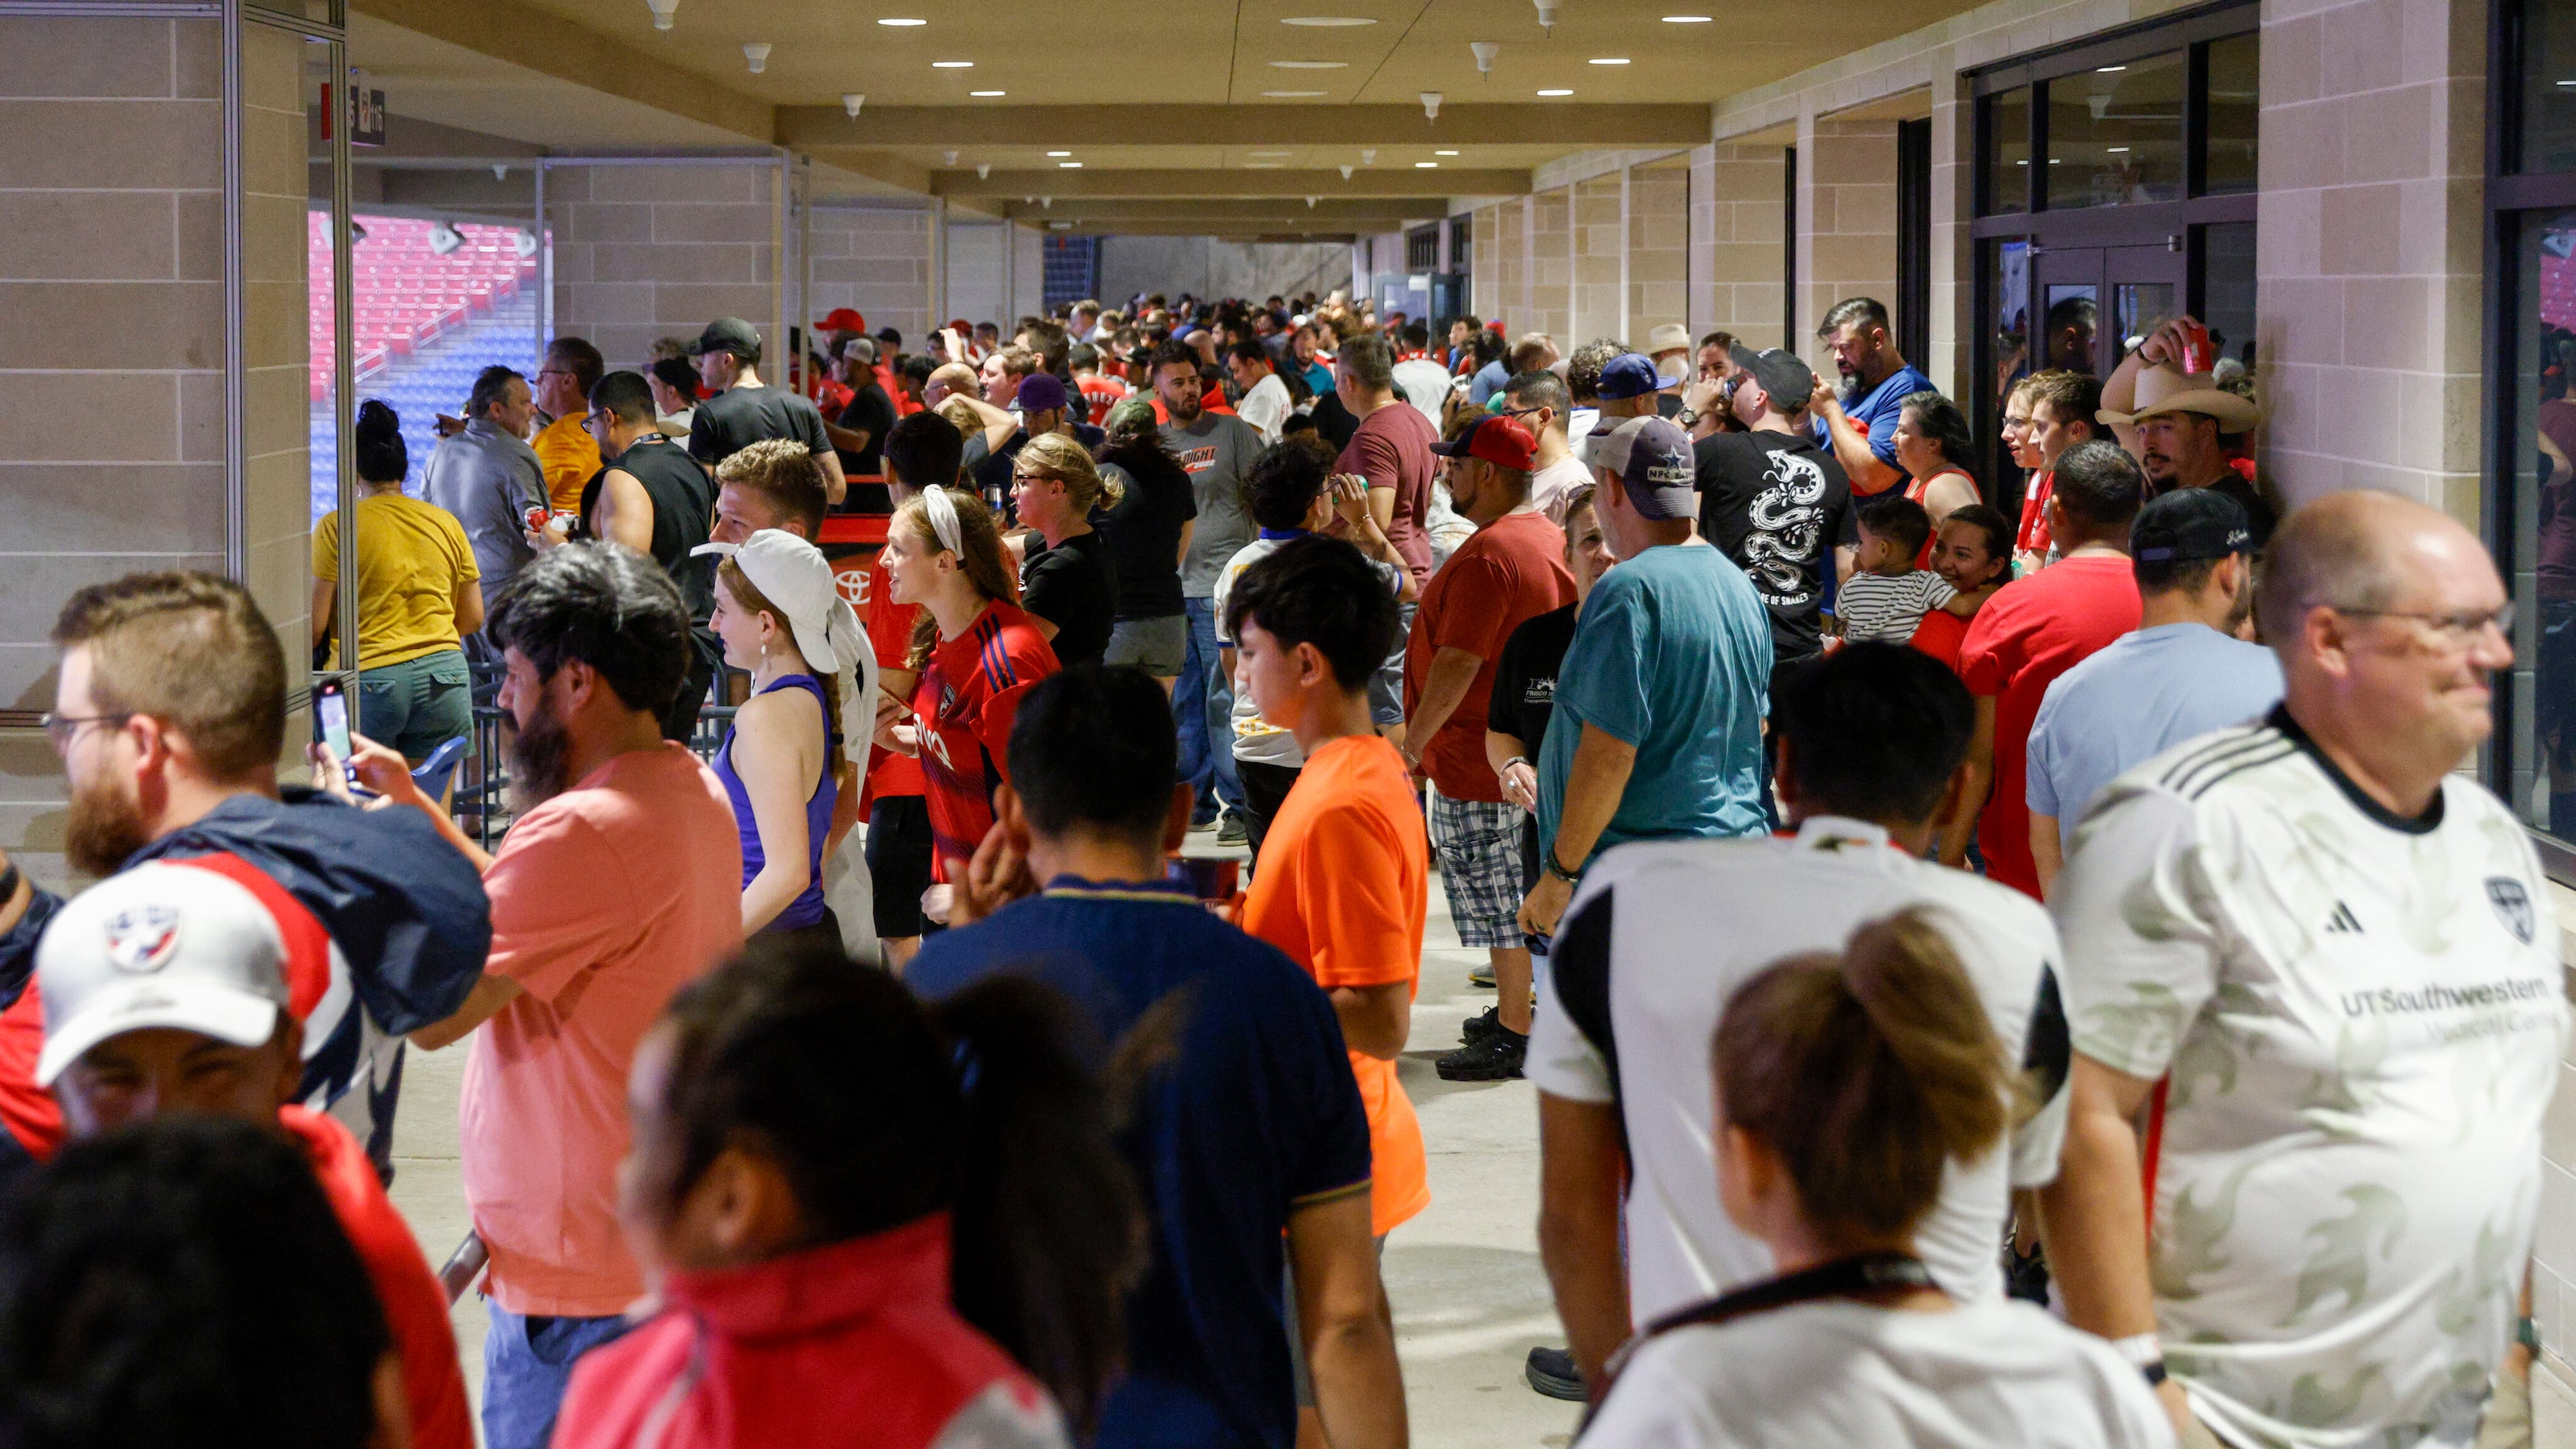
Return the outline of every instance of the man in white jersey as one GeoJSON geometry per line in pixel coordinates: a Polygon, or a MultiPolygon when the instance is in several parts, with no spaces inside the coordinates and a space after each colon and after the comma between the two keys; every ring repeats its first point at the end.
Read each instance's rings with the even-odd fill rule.
{"type": "Polygon", "coordinates": [[[2489,675],[2512,665],[2508,592],[2476,538],[2444,514],[2388,495],[2353,491],[2302,507],[2272,537],[2257,617],[2285,672],[2285,703],[2260,725],[2221,731],[2166,751],[2112,782],[2084,815],[2051,906],[2071,950],[2064,987],[2075,1052],[2064,1175],[2042,1198],[2048,1253],[2071,1321],[2108,1338],[2155,1378],[2187,1446],[2466,1446],[2476,1439],[2492,1376],[2512,1339],[2541,1190],[2540,1126],[2556,1077],[2566,1017],[2554,928],[2535,854],[2506,806],[2454,770],[2491,730],[2489,675]],[[2161,1121],[2149,1219],[2135,1119],[2143,1109],[2161,1121]]]}
{"type": "Polygon", "coordinates": [[[1796,837],[1640,842],[1614,848],[1593,863],[1556,936],[1524,1070],[1541,1091],[1542,1251],[1580,1376],[1596,1381],[1603,1359],[1631,1332],[1676,1309],[1776,1273],[1770,1250],[1728,1219],[1712,1189],[1710,1040],[1720,1013],[1739,985],[1788,955],[1837,950],[1860,922],[1927,906],[1974,980],[2004,1047],[2031,1070],[2031,1113],[1986,1160],[1953,1170],[1915,1245],[1941,1287],[1965,1304],[2002,1296],[2000,1257],[2010,1189],[2052,1180],[2064,1123],[2066,1039],[2052,972],[2058,940],[2042,908],[2018,892],[1922,858],[1959,790],[1976,711],[1958,677],[1930,656],[1892,644],[1852,645],[1783,686],[1772,719],[1778,790],[1796,837]],[[1622,1273],[1621,1142],[1629,1156],[1622,1273]]]}

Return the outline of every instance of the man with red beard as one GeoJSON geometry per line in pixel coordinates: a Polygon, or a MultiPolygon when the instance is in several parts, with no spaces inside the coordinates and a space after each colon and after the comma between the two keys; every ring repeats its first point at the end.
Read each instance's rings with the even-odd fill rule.
{"type": "Polygon", "coordinates": [[[489,1449],[543,1449],[576,1357],[625,1331],[624,1312],[647,1287],[616,1218],[618,1164],[628,1145],[626,1082],[638,1043],[676,991],[742,945],[741,840],[723,785],[684,745],[663,739],[659,724],[688,670],[691,626],[676,583],[648,556],[610,542],[554,548],[520,571],[494,604],[485,630],[508,666],[498,701],[516,725],[509,766],[521,813],[495,856],[484,853],[416,786],[398,752],[361,739],[355,761],[361,782],[431,823],[482,876],[493,905],[490,958],[458,1011],[411,1034],[428,1051],[473,1036],[459,1111],[462,1183],[477,1234],[491,1256],[482,1417],[489,1449]]]}
{"type": "MultiPolygon", "coordinates": [[[[71,791],[64,849],[73,869],[103,877],[149,860],[194,860],[240,881],[284,913],[308,913],[330,937],[330,985],[306,1023],[298,1104],[329,1112],[353,1132],[387,1181],[404,1034],[452,1014],[477,980],[491,938],[488,900],[474,873],[415,816],[362,811],[277,781],[286,725],[284,654],[274,631],[241,585],[209,573],[139,573],[79,590],[63,608],[52,637],[62,654],[47,732],[63,760],[71,791]]],[[[33,978],[36,942],[63,902],[0,860],[0,1046],[0,1156],[49,1156],[63,1134],[54,1099],[33,1081],[43,1016],[33,978]]]]}

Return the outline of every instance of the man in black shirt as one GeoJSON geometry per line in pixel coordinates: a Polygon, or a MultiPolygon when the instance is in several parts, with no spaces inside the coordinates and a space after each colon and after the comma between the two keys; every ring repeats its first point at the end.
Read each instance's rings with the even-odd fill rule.
{"type": "Polygon", "coordinates": [[[710,324],[688,349],[709,394],[697,407],[688,438],[688,453],[710,470],[751,442],[780,437],[806,445],[822,466],[828,503],[839,504],[845,495],[846,479],[818,409],[808,399],[762,382],[757,370],[762,353],[760,335],[747,321],[724,317],[710,324]]]}
{"type": "Polygon", "coordinates": [[[712,629],[714,558],[695,556],[691,551],[708,540],[713,522],[715,483],[685,451],[660,432],[651,384],[640,372],[607,373],[591,390],[586,424],[606,463],[584,488],[579,509],[584,529],[593,537],[613,541],[651,555],[677,583],[689,614],[696,647],[682,690],[662,723],[665,739],[688,740],[714,676],[721,649],[712,629]]]}
{"type": "Polygon", "coordinates": [[[1818,655],[1822,647],[1819,620],[1833,562],[1833,545],[1852,502],[1848,481],[1833,452],[1816,442],[1805,420],[1815,374],[1794,354],[1777,349],[1756,353],[1739,347],[1733,355],[1740,369],[1726,403],[1751,431],[1714,434],[1695,443],[1696,475],[1701,494],[1701,533],[1743,568],[1771,614],[1776,670],[1818,655]]]}
{"type": "MultiPolygon", "coordinates": [[[[894,406],[875,376],[875,345],[864,337],[849,338],[836,365],[840,382],[852,389],[852,399],[826,427],[846,479],[881,475],[883,443],[895,420],[894,406]]],[[[859,511],[890,512],[892,506],[880,484],[860,486],[873,490],[859,511]]]]}

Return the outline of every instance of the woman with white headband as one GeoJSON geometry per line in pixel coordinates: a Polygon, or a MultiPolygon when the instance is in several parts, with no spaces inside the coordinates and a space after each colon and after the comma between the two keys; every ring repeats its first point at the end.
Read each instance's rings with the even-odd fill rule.
{"type": "Polygon", "coordinates": [[[727,554],[717,569],[712,628],[723,644],[726,664],[751,673],[754,694],[741,708],[713,763],[741,830],[744,932],[812,933],[838,947],[841,933],[822,893],[823,852],[839,791],[855,785],[866,750],[844,770],[842,718],[845,707],[866,708],[875,695],[878,664],[854,613],[839,594],[831,567],[811,542],[779,530],[759,530],[737,545],[709,544],[696,551],[727,554]]]}
{"type": "Polygon", "coordinates": [[[1034,617],[1018,606],[1015,582],[992,512],[972,493],[932,486],[896,509],[880,559],[894,603],[923,606],[907,664],[918,672],[909,719],[887,716],[878,743],[921,757],[933,840],[934,879],[943,883],[958,877],[994,823],[993,794],[1006,779],[1008,735],[1018,702],[1037,681],[1060,670],[1058,658],[1034,617]]]}

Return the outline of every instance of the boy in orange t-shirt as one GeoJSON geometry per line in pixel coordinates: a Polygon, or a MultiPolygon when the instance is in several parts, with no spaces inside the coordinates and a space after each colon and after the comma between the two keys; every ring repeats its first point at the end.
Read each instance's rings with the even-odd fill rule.
{"type": "Polygon", "coordinates": [[[1427,838],[1402,756],[1374,731],[1366,687],[1392,646],[1396,606],[1370,561],[1348,542],[1313,534],[1290,542],[1244,571],[1230,590],[1226,627],[1238,642],[1239,671],[1265,721],[1294,733],[1307,761],[1268,829],[1257,874],[1242,908],[1240,923],[1247,932],[1277,946],[1312,975],[1333,1001],[1369,1122],[1373,1158],[1372,1229],[1380,1238],[1429,1204],[1425,1148],[1417,1115],[1398,1079],[1396,1061],[1405,1046],[1422,948],[1427,898],[1427,838]]]}

